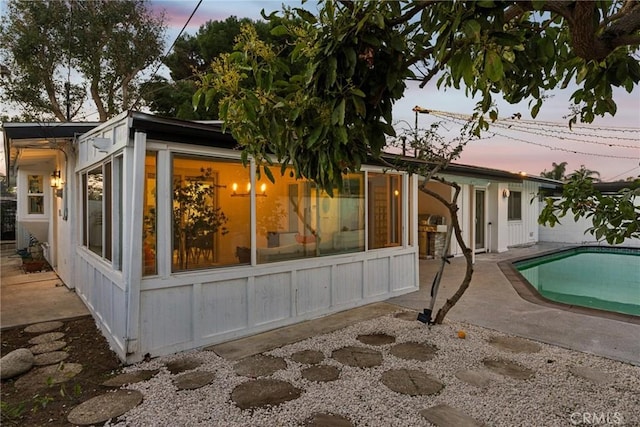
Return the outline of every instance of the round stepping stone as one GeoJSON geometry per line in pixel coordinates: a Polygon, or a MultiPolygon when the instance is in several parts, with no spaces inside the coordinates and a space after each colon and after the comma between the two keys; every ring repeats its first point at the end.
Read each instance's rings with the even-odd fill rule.
{"type": "Polygon", "coordinates": [[[418,312],[414,311],[403,311],[398,313],[394,316],[395,318],[407,321],[416,321],[418,316],[418,312]]]}
{"type": "Polygon", "coordinates": [[[49,322],[46,322],[34,324],[29,326],[24,329],[25,332],[30,333],[44,333],[53,331],[62,327],[63,323],[59,321],[53,321],[49,322]]]}
{"type": "Polygon", "coordinates": [[[234,388],[231,395],[232,399],[240,409],[246,409],[257,408],[272,405],[278,405],[287,401],[294,400],[300,396],[301,390],[286,381],[271,379],[258,379],[256,380],[251,380],[241,384],[234,388]]]}
{"type": "Polygon", "coordinates": [[[355,425],[347,418],[339,415],[327,413],[315,413],[305,422],[304,426],[309,427],[352,427],[355,425]]]}
{"type": "Polygon", "coordinates": [[[191,358],[185,358],[165,363],[165,365],[169,372],[175,375],[186,371],[194,369],[202,365],[203,362],[199,360],[191,358]]]}
{"type": "Polygon", "coordinates": [[[234,372],[238,375],[254,378],[262,376],[268,376],[279,370],[286,369],[287,365],[284,358],[271,356],[260,354],[257,355],[251,356],[244,359],[237,363],[234,367],[234,372]]]}
{"type": "Polygon", "coordinates": [[[379,346],[394,343],[395,341],[395,337],[382,333],[377,334],[361,335],[357,336],[357,340],[365,344],[379,346]]]}
{"type": "Polygon", "coordinates": [[[334,366],[326,365],[319,365],[317,366],[313,366],[305,369],[301,371],[302,377],[310,381],[321,382],[327,382],[337,380],[340,372],[338,368],[334,366]]]}
{"type": "Polygon", "coordinates": [[[509,351],[515,353],[536,353],[542,350],[539,344],[520,338],[514,337],[492,336],[488,341],[491,345],[499,349],[509,351]]]}
{"type": "Polygon", "coordinates": [[[55,351],[54,352],[42,353],[35,356],[34,361],[34,366],[44,366],[56,364],[63,361],[67,359],[69,355],[66,351],[55,351]]]}
{"type": "Polygon", "coordinates": [[[432,395],[437,393],[444,388],[444,384],[426,373],[418,370],[402,369],[395,369],[384,372],[381,379],[382,383],[392,390],[404,394],[412,396],[421,395],[432,395]]]}
{"type": "Polygon", "coordinates": [[[68,422],[75,425],[86,425],[101,424],[109,420],[120,416],[139,405],[143,399],[142,393],[136,390],[129,390],[123,389],[101,395],[88,400],[71,410],[67,418],[68,422]]]}
{"type": "Polygon", "coordinates": [[[177,388],[179,390],[188,390],[197,389],[202,387],[213,382],[215,376],[215,372],[205,371],[192,371],[194,372],[189,372],[178,375],[177,377],[173,379],[173,383],[177,388]]]}
{"type": "Polygon", "coordinates": [[[455,373],[455,376],[462,381],[471,385],[482,388],[488,386],[491,381],[491,377],[489,373],[485,371],[475,370],[465,370],[463,371],[459,371],[455,373]]]}
{"type": "Polygon", "coordinates": [[[381,365],[383,359],[382,354],[378,351],[363,347],[350,346],[335,350],[334,350],[331,357],[343,364],[355,367],[360,367],[364,368],[377,366],[381,365]]]}
{"type": "Polygon", "coordinates": [[[390,349],[389,353],[401,359],[410,360],[425,361],[433,359],[437,350],[436,346],[414,342],[407,342],[405,343],[401,343],[394,346],[390,349]]]}
{"type": "Polygon", "coordinates": [[[323,361],[325,357],[323,353],[319,351],[313,350],[303,350],[292,354],[290,357],[293,361],[304,364],[317,364],[323,361]]]}
{"type": "Polygon", "coordinates": [[[15,383],[15,387],[27,393],[31,391],[36,391],[42,388],[67,381],[74,377],[82,371],[82,365],[75,363],[60,363],[62,364],[47,366],[33,370],[20,378],[15,383]]]}
{"type": "Polygon", "coordinates": [[[532,378],[535,374],[535,372],[514,362],[501,359],[497,360],[489,359],[484,359],[483,364],[490,370],[495,373],[515,379],[524,380],[532,378]]]}
{"type": "Polygon", "coordinates": [[[50,341],[52,342],[47,342],[30,347],[31,352],[35,355],[39,354],[44,353],[52,352],[60,350],[67,346],[67,343],[63,341],[50,341]]]}
{"type": "Polygon", "coordinates": [[[572,366],[568,370],[574,375],[587,380],[593,383],[600,385],[604,385],[612,381],[612,377],[611,374],[586,367],[572,366]]]}
{"type": "Polygon", "coordinates": [[[459,410],[445,404],[440,404],[424,410],[419,413],[431,423],[437,426],[475,427],[482,427],[484,424],[476,420],[459,410]]]}
{"type": "Polygon", "coordinates": [[[15,377],[28,371],[34,366],[34,355],[29,349],[23,348],[19,348],[7,354],[0,359],[0,378],[4,380],[15,377]]]}
{"type": "Polygon", "coordinates": [[[33,338],[28,341],[29,344],[34,345],[46,343],[59,340],[65,336],[65,334],[61,332],[51,332],[45,334],[39,335],[33,338]]]}
{"type": "Polygon", "coordinates": [[[121,387],[127,384],[132,384],[148,380],[158,373],[159,370],[142,370],[120,374],[114,377],[109,379],[102,383],[103,386],[112,387],[121,387]]]}

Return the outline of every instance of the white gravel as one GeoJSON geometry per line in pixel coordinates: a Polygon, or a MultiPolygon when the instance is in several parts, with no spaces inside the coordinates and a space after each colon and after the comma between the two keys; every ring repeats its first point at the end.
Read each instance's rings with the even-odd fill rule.
{"type": "Polygon", "coordinates": [[[447,404],[490,426],[537,426],[610,425],[640,426],[640,367],[544,344],[540,352],[530,354],[514,353],[496,348],[488,343],[490,337],[504,334],[470,325],[450,322],[429,328],[419,322],[401,320],[390,315],[359,323],[335,332],[310,338],[266,353],[287,358],[287,369],[276,372],[270,377],[288,381],[303,391],[301,398],[273,407],[241,411],[230,398],[233,388],[249,379],[235,374],[232,367],[236,362],[227,361],[210,351],[193,351],[160,358],[128,367],[126,371],[161,368],[160,372],[149,381],[125,386],[144,393],[144,403],[106,426],[302,426],[315,412],[326,412],[345,416],[358,426],[425,426],[432,425],[418,412],[438,404],[447,404]],[[437,378],[446,385],[438,395],[412,397],[391,391],[380,380],[383,371],[395,368],[419,369],[437,378]],[[502,358],[515,362],[536,372],[532,380],[517,380],[492,373],[489,385],[482,389],[459,380],[454,373],[468,369],[486,371],[481,361],[486,358],[502,358]],[[196,390],[178,391],[172,383],[174,376],[165,369],[163,363],[186,356],[197,358],[205,363],[196,369],[216,372],[216,378],[211,384],[196,390]],[[396,337],[396,343],[419,342],[435,345],[438,350],[434,359],[422,362],[399,359],[388,352],[393,345],[367,346],[356,339],[359,334],[385,333],[396,337]],[[322,363],[337,366],[341,371],[339,380],[323,383],[310,382],[302,378],[301,372],[306,366],[290,360],[289,355],[304,349],[322,350],[326,358],[322,363]],[[342,365],[330,357],[333,350],[350,345],[370,347],[382,351],[384,357],[382,366],[364,369],[342,365]],[[586,367],[608,375],[608,382],[600,385],[570,373],[570,367],[586,367]],[[466,339],[457,338],[457,330],[466,330],[466,339]]]}

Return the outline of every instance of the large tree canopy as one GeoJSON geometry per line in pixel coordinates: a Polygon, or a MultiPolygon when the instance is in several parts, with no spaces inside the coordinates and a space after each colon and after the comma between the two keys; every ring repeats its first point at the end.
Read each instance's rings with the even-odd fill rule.
{"type": "Polygon", "coordinates": [[[317,16],[301,8],[283,10],[284,19],[271,32],[275,35],[289,36],[294,46],[284,55],[280,46],[263,42],[248,28],[236,44],[237,52],[215,61],[209,74],[202,77],[201,88],[194,98],[196,104],[211,91],[224,94],[219,104],[220,116],[249,154],[263,164],[274,162],[292,163],[300,176],[312,179],[328,191],[341,184],[341,172],[348,170],[357,170],[368,155],[378,155],[386,147],[387,137],[395,134],[392,125],[392,104],[404,94],[406,79],[416,78],[425,83],[436,77],[440,87],[464,87],[469,95],[477,96],[474,132],[478,133],[499,115],[493,101],[498,92],[511,104],[529,99],[532,116],[536,116],[545,99],[545,91],[574,84],[578,87],[571,97],[576,106],[572,120],[591,122],[596,115],[615,114],[617,106],[612,98],[612,87],[622,87],[631,92],[640,80],[640,65],[635,57],[640,41],[640,3],[636,1],[478,1],[474,2],[444,1],[357,2],[328,0],[321,3],[317,16]],[[251,89],[241,83],[252,78],[257,85],[251,89]]]}
{"type": "Polygon", "coordinates": [[[44,1],[10,0],[6,6],[8,13],[2,20],[0,31],[0,63],[6,71],[2,73],[2,96],[5,101],[16,103],[23,113],[32,116],[44,115],[62,121],[69,120],[77,114],[86,98],[90,96],[101,122],[130,107],[138,97],[138,84],[136,80],[142,71],[158,60],[163,50],[163,18],[152,14],[145,0],[109,1],[48,0],[44,1]]]}
{"type": "Polygon", "coordinates": [[[209,100],[209,108],[204,108],[204,98],[198,108],[192,108],[192,98],[197,89],[198,75],[207,72],[211,62],[222,53],[228,53],[232,51],[236,37],[240,34],[241,25],[249,24],[254,26],[259,37],[264,40],[270,40],[270,24],[260,21],[254,22],[247,18],[241,19],[232,16],[223,21],[209,21],[200,27],[195,35],[184,34],[176,40],[172,51],[163,61],[170,71],[171,81],[161,76],[155,77],[152,81],[144,83],[141,90],[142,95],[149,108],[160,115],[185,119],[218,119],[218,113],[217,104],[221,97],[217,95],[209,100]]]}

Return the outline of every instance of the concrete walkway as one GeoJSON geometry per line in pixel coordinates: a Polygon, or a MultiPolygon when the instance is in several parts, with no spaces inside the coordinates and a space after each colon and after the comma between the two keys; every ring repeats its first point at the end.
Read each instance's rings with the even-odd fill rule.
{"type": "Polygon", "coordinates": [[[30,273],[24,273],[21,267],[22,259],[17,255],[13,246],[4,245],[0,255],[0,329],[4,329],[36,323],[74,318],[91,314],[79,297],[65,286],[54,271],[30,273]]]}
{"type": "MultiPolygon", "coordinates": [[[[640,318],[634,323],[608,319],[594,315],[576,313],[557,308],[547,307],[526,301],[519,296],[498,266],[498,262],[528,256],[560,248],[559,245],[539,244],[528,247],[514,248],[500,254],[477,254],[472,282],[463,296],[447,315],[447,319],[464,322],[506,333],[566,348],[640,365],[640,318]]],[[[416,292],[391,299],[386,302],[421,311],[429,305],[431,286],[440,263],[434,260],[420,260],[420,277],[421,289],[416,292]]],[[[465,267],[465,258],[455,258],[446,266],[436,301],[434,315],[444,302],[454,294],[464,277],[465,267]]]]}

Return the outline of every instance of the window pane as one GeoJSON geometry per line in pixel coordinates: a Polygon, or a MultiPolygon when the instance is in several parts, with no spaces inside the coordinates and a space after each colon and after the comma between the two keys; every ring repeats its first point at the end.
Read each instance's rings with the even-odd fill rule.
{"type": "Polygon", "coordinates": [[[368,215],[369,219],[368,244],[370,249],[379,248],[402,245],[402,180],[400,175],[376,173],[368,173],[368,215]]]}
{"type": "Polygon", "coordinates": [[[315,186],[309,181],[295,179],[295,174],[292,168],[287,168],[283,176],[276,176],[275,184],[271,182],[265,177],[258,181],[256,215],[257,228],[256,232],[257,262],[263,263],[316,256],[317,234],[317,192],[315,186]]]}
{"type": "Polygon", "coordinates": [[[112,166],[111,162],[107,162],[104,166],[105,177],[104,186],[105,212],[104,210],[105,235],[104,257],[111,262],[112,258],[112,166]]]}
{"type": "Polygon", "coordinates": [[[28,181],[28,194],[27,198],[28,214],[44,214],[44,175],[28,175],[27,179],[28,181]]]}
{"type": "Polygon", "coordinates": [[[115,269],[122,270],[123,235],[123,214],[122,216],[124,199],[123,192],[123,156],[117,156],[114,161],[114,171],[116,191],[115,206],[116,211],[114,217],[117,221],[116,228],[117,238],[116,242],[117,245],[115,253],[116,257],[113,264],[115,269]]]}
{"type": "Polygon", "coordinates": [[[171,227],[173,235],[172,252],[172,261],[173,271],[180,271],[238,264],[250,262],[250,198],[246,193],[246,186],[249,181],[249,169],[244,167],[239,161],[185,157],[175,155],[172,162],[173,202],[171,227]]]}
{"type": "Polygon", "coordinates": [[[144,190],[143,213],[143,275],[152,275],[157,274],[157,220],[156,215],[157,201],[157,187],[156,183],[157,163],[157,156],[155,152],[147,152],[145,159],[145,173],[144,190]]]}
{"type": "Polygon", "coordinates": [[[348,174],[343,177],[344,189],[340,192],[335,192],[333,198],[329,197],[325,192],[321,193],[319,200],[319,230],[320,242],[319,247],[321,255],[346,252],[363,251],[365,239],[364,204],[364,174],[348,174]]]}
{"type": "Polygon", "coordinates": [[[522,201],[521,192],[516,191],[512,191],[509,196],[508,203],[508,220],[521,220],[521,209],[522,201]]]}
{"type": "Polygon", "coordinates": [[[103,177],[102,166],[88,172],[87,176],[88,208],[88,246],[90,250],[102,256],[103,244],[102,236],[103,230],[102,226],[103,222],[103,187],[104,181],[103,177]]]}
{"type": "Polygon", "coordinates": [[[85,172],[80,176],[82,176],[82,222],[83,220],[82,229],[82,244],[86,247],[88,247],[88,231],[89,227],[88,214],[88,199],[87,176],[85,172]]]}

